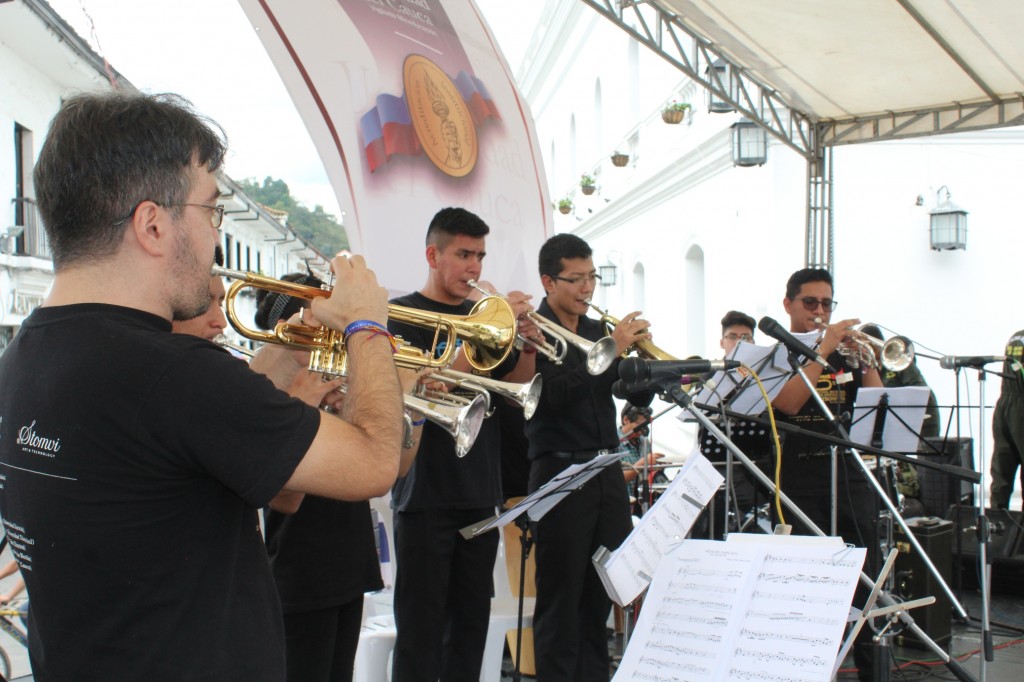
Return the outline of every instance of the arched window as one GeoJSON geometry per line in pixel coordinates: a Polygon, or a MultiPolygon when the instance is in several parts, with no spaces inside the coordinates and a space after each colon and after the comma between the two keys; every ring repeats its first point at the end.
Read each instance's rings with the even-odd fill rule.
{"type": "Polygon", "coordinates": [[[686,304],[686,347],[691,353],[705,355],[705,302],[706,298],[705,285],[704,254],[703,249],[696,245],[692,245],[686,254],[684,264],[684,278],[685,286],[684,293],[686,304]]]}

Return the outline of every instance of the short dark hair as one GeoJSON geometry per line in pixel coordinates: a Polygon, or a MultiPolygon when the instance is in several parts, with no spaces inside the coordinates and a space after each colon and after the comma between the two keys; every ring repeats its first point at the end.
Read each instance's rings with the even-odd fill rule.
{"type": "Polygon", "coordinates": [[[882,333],[878,325],[871,323],[860,326],[859,331],[878,340],[884,340],[882,333]]]}
{"type": "Polygon", "coordinates": [[[792,274],[787,283],[786,288],[786,298],[790,300],[796,299],[795,298],[804,284],[812,282],[826,282],[834,291],[834,286],[832,276],[827,270],[819,268],[804,268],[792,274]]]}
{"type": "Polygon", "coordinates": [[[739,311],[731,310],[721,319],[722,333],[724,334],[727,328],[734,326],[744,326],[750,328],[752,331],[756,329],[756,323],[753,317],[739,311]]]}
{"type": "MultiPolygon", "coordinates": [[[[310,301],[306,299],[263,289],[259,289],[256,298],[257,309],[254,318],[255,323],[260,329],[267,330],[273,329],[280,320],[286,320],[303,308],[309,307],[310,301]]],[[[283,276],[282,280],[319,288],[324,284],[320,279],[310,273],[290,273],[283,276]]]]}
{"type": "Polygon", "coordinates": [[[653,409],[648,406],[637,406],[627,402],[623,407],[620,414],[620,419],[627,419],[632,422],[638,421],[642,418],[649,420],[653,414],[653,409]]]}
{"type": "MultiPolygon", "coordinates": [[[[192,164],[199,164],[214,172],[221,166],[226,150],[226,136],[215,122],[196,113],[187,99],[171,94],[150,95],[118,91],[81,94],[66,100],[52,122],[33,173],[37,200],[50,244],[55,272],[76,261],[97,259],[112,255],[121,243],[128,220],[139,203],[148,199],[166,206],[185,203],[192,188],[192,164]]],[[[172,208],[176,218],[182,209],[172,208]]]]}
{"type": "Polygon", "coordinates": [[[571,234],[558,234],[548,239],[542,246],[539,253],[539,274],[556,277],[563,269],[562,259],[591,258],[593,249],[583,239],[571,234]]]}
{"type": "Polygon", "coordinates": [[[457,207],[446,207],[436,213],[429,224],[425,240],[426,245],[433,244],[443,250],[456,235],[465,235],[476,238],[482,238],[489,234],[489,227],[484,220],[475,214],[463,208],[457,207]]]}

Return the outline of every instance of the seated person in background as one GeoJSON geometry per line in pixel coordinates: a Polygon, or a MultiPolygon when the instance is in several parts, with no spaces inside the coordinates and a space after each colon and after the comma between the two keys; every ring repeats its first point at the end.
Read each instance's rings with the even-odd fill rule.
{"type": "Polygon", "coordinates": [[[731,310],[721,319],[722,333],[720,345],[723,351],[723,357],[728,357],[740,341],[753,343],[756,323],[753,317],[739,311],[731,310]]]}
{"type": "Polygon", "coordinates": [[[620,460],[623,465],[624,478],[631,491],[635,492],[638,503],[636,511],[641,512],[653,502],[650,486],[655,483],[668,483],[668,479],[661,470],[648,469],[647,481],[638,481],[644,469],[644,460],[646,456],[646,466],[651,467],[664,457],[664,454],[650,452],[649,429],[653,408],[633,405],[627,402],[621,411],[620,446],[624,453],[620,460]],[[647,504],[639,504],[643,500],[647,504]]]}

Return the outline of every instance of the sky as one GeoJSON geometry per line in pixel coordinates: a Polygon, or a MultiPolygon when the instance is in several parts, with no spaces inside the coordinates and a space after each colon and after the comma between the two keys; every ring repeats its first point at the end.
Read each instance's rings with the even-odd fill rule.
{"type": "MultiPolygon", "coordinates": [[[[120,73],[143,92],[175,92],[191,100],[198,110],[218,122],[227,132],[230,149],[224,168],[229,176],[237,180],[256,178],[259,182],[268,175],[287,181],[293,196],[311,208],[319,203],[328,212],[337,216],[341,213],[315,149],[275,69],[237,0],[47,0],[50,5],[120,73]]],[[[520,2],[541,5],[545,0],[476,0],[513,68],[520,62],[532,27],[521,20],[520,2]]]]}

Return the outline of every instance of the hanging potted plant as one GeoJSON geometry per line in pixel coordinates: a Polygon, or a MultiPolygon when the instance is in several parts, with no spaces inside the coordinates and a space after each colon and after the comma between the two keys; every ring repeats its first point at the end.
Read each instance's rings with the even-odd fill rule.
{"type": "Polygon", "coordinates": [[[678,102],[674,100],[670,104],[666,105],[661,114],[663,121],[670,124],[678,124],[682,122],[691,108],[690,104],[686,102],[678,102]]]}
{"type": "Polygon", "coordinates": [[[620,152],[616,150],[611,156],[611,160],[613,165],[617,167],[623,167],[627,164],[629,160],[629,156],[620,152]]]}
{"type": "Polygon", "coordinates": [[[587,174],[582,174],[581,177],[580,184],[581,190],[584,195],[591,195],[596,191],[596,186],[594,178],[587,174]]]}
{"type": "Polygon", "coordinates": [[[573,209],[573,202],[567,197],[560,199],[557,203],[557,207],[559,211],[563,214],[569,214],[573,209]]]}

